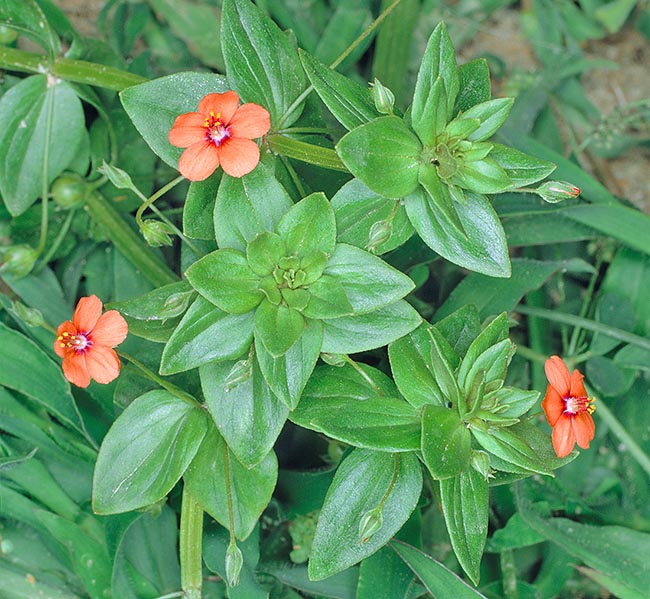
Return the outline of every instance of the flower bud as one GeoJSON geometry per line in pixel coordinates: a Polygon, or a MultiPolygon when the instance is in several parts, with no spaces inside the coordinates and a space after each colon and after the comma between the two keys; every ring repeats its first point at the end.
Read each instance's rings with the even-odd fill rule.
{"type": "Polygon", "coordinates": [[[538,187],[535,191],[543,200],[549,203],[556,203],[571,198],[577,197],[581,192],[579,188],[568,182],[564,181],[547,181],[538,187]]]}
{"type": "Polygon", "coordinates": [[[327,364],[332,366],[341,367],[345,365],[345,360],[342,354],[338,354],[332,353],[324,352],[320,354],[321,359],[327,364]]]}
{"type": "Polygon", "coordinates": [[[370,229],[368,242],[367,246],[367,250],[372,253],[375,253],[378,247],[390,239],[392,232],[392,221],[388,220],[381,220],[375,222],[370,229]]]}
{"type": "Polygon", "coordinates": [[[193,295],[193,291],[174,293],[167,298],[159,315],[164,320],[175,317],[181,314],[186,310],[193,295]]]}
{"type": "Polygon", "coordinates": [[[64,173],[53,182],[50,191],[53,199],[57,205],[64,209],[68,209],[76,207],[82,204],[86,200],[87,185],[82,177],[74,173],[64,173]]]}
{"type": "Polygon", "coordinates": [[[377,111],[382,114],[386,114],[388,115],[393,114],[393,109],[395,101],[395,97],[391,90],[385,86],[376,78],[372,84],[372,95],[377,111]]]}
{"type": "Polygon", "coordinates": [[[494,477],[491,472],[490,465],[490,459],[488,455],[485,451],[477,450],[479,451],[472,451],[471,456],[471,465],[475,470],[486,478],[494,477]]]}
{"type": "Polygon", "coordinates": [[[159,247],[163,245],[171,246],[173,242],[170,236],[174,231],[169,225],[160,221],[153,219],[146,219],[140,226],[141,232],[147,244],[153,247],[159,247]]]}
{"type": "Polygon", "coordinates": [[[11,44],[16,41],[18,35],[17,31],[5,25],[0,25],[0,45],[3,45],[7,46],[11,44]]]}
{"type": "Polygon", "coordinates": [[[359,538],[361,542],[366,543],[374,534],[380,530],[383,524],[383,519],[381,507],[378,506],[366,512],[362,517],[359,524],[359,538]]]}
{"type": "Polygon", "coordinates": [[[0,272],[11,275],[17,278],[22,278],[31,272],[38,257],[37,251],[33,248],[27,245],[14,245],[2,249],[0,260],[1,261],[0,272]]]}
{"type": "Polygon", "coordinates": [[[104,161],[103,161],[102,165],[97,169],[100,173],[104,174],[115,187],[122,189],[129,189],[135,192],[139,195],[139,193],[130,176],[127,172],[119,168],[113,166],[104,161]]]}
{"type": "Polygon", "coordinates": [[[28,326],[33,327],[43,326],[44,320],[42,313],[37,309],[31,308],[20,302],[13,302],[11,308],[12,312],[28,326]]]}
{"type": "Polygon", "coordinates": [[[224,389],[227,393],[250,378],[252,374],[252,369],[250,361],[248,360],[240,360],[234,364],[224,381],[224,389]]]}
{"type": "Polygon", "coordinates": [[[232,587],[237,586],[239,582],[241,570],[243,566],[243,556],[241,551],[235,542],[232,540],[227,549],[225,557],[225,563],[226,579],[229,586],[232,587]]]}

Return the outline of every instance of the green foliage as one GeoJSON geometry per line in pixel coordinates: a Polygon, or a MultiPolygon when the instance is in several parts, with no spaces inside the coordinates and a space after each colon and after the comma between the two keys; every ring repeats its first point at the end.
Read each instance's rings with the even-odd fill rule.
{"type": "Polygon", "coordinates": [[[634,0],[534,0],[525,12],[509,0],[477,2],[237,0],[108,0],[98,18],[101,37],[84,38],[52,0],[0,0],[0,506],[0,585],[2,597],[98,598],[293,599],[304,596],[350,599],[601,596],[644,597],[648,584],[648,412],[650,252],[649,218],[609,188],[608,160],[648,141],[648,100],[638,99],[603,115],[589,99],[585,71],[614,64],[582,55],[587,43],[615,31],[624,38],[632,25],[647,35],[648,9],[634,0]],[[584,373],[588,396],[597,396],[592,449],[558,458],[540,407],[546,358],[553,354],[584,373]],[[92,294],[125,319],[130,333],[119,349],[119,380],[78,389],[74,369],[86,369],[99,380],[116,366],[106,319],[77,333],[75,351],[55,340],[62,322],[81,319],[74,302],[92,294]],[[521,16],[522,57],[534,52],[539,61],[522,74],[501,47],[475,58],[464,43],[500,19],[506,5],[521,16]],[[228,176],[219,165],[205,180],[185,182],[176,173],[182,151],[168,141],[174,123],[198,162],[255,166],[243,177],[228,176]],[[203,96],[232,90],[248,105],[233,119],[196,114],[203,96]],[[251,112],[250,102],[268,110],[272,129],[261,137],[251,112]]]}

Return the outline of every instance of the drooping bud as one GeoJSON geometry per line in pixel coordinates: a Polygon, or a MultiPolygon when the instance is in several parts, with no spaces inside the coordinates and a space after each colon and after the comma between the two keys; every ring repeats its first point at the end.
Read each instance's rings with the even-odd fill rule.
{"type": "Polygon", "coordinates": [[[484,451],[479,450],[471,452],[471,467],[487,479],[490,478],[494,478],[490,468],[490,460],[489,455],[484,451]]]}
{"type": "Polygon", "coordinates": [[[101,173],[105,175],[114,186],[120,189],[130,189],[140,196],[140,193],[133,182],[129,174],[125,171],[119,168],[113,166],[104,161],[102,164],[97,170],[101,173]]]}
{"type": "Polygon", "coordinates": [[[234,364],[224,381],[224,389],[227,393],[250,378],[252,374],[252,367],[249,359],[244,360],[240,360],[234,364]]]}
{"type": "Polygon", "coordinates": [[[372,87],[372,95],[377,111],[383,114],[392,115],[395,99],[393,92],[389,88],[384,86],[376,77],[371,85],[372,87]]]}
{"type": "Polygon", "coordinates": [[[371,253],[376,253],[378,247],[390,239],[392,232],[392,220],[381,220],[375,222],[372,226],[369,232],[369,237],[367,247],[367,251],[371,253]]]}
{"type": "Polygon", "coordinates": [[[339,354],[324,352],[320,354],[321,359],[327,364],[331,366],[341,367],[345,365],[345,360],[343,354],[339,354]]]}
{"type": "Polygon", "coordinates": [[[376,507],[367,511],[362,517],[359,524],[359,540],[365,544],[374,534],[380,530],[383,524],[383,519],[381,506],[376,507]]]}
{"type": "Polygon", "coordinates": [[[581,192],[579,188],[569,182],[563,181],[547,181],[538,187],[535,191],[543,200],[549,203],[557,203],[564,200],[577,197],[581,192]]]}
{"type": "Polygon", "coordinates": [[[148,245],[152,247],[171,246],[173,242],[170,234],[174,233],[173,229],[165,223],[154,219],[146,219],[140,226],[141,232],[148,245]]]}
{"type": "Polygon", "coordinates": [[[172,294],[166,299],[162,310],[160,313],[160,317],[164,320],[175,317],[183,313],[187,308],[194,293],[193,291],[187,291],[172,294]]]}
{"type": "Polygon", "coordinates": [[[44,320],[42,313],[37,309],[31,308],[20,302],[13,302],[11,308],[12,312],[28,326],[33,327],[43,326],[44,320]]]}
{"type": "Polygon", "coordinates": [[[14,245],[2,249],[0,255],[0,272],[11,275],[17,278],[22,278],[31,272],[38,257],[37,251],[33,248],[27,245],[14,245]]]}
{"type": "Polygon", "coordinates": [[[225,560],[226,579],[229,586],[233,587],[239,584],[240,575],[244,560],[242,552],[234,541],[231,541],[226,551],[225,560]]]}

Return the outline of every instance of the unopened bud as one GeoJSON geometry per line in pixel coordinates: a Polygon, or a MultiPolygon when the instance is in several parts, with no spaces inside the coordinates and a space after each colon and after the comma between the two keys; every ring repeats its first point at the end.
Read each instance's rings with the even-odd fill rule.
{"type": "Polygon", "coordinates": [[[564,200],[577,197],[581,192],[579,188],[569,182],[563,181],[547,181],[538,187],[535,191],[543,200],[549,203],[557,203],[564,200]]]}
{"type": "Polygon", "coordinates": [[[226,551],[225,560],[226,579],[229,586],[232,587],[239,585],[240,574],[243,566],[243,554],[235,542],[231,541],[226,551]]]}
{"type": "Polygon", "coordinates": [[[54,181],[51,187],[50,192],[53,199],[57,205],[64,209],[68,209],[76,207],[83,203],[86,197],[88,187],[84,179],[76,173],[65,173],[54,181]]]}
{"type": "Polygon", "coordinates": [[[0,257],[1,266],[0,267],[0,272],[11,275],[17,278],[22,278],[31,272],[38,257],[37,251],[33,248],[27,245],[14,245],[2,249],[0,257]]]}
{"type": "Polygon", "coordinates": [[[20,302],[13,302],[11,309],[13,313],[27,325],[33,327],[43,326],[44,320],[42,313],[37,309],[31,308],[20,302]]]}
{"type": "Polygon", "coordinates": [[[324,352],[320,354],[321,359],[327,364],[332,366],[341,367],[345,365],[344,354],[339,354],[324,352]]]}
{"type": "Polygon", "coordinates": [[[388,115],[393,114],[393,109],[395,101],[394,95],[390,89],[385,86],[376,78],[372,84],[372,94],[376,109],[382,114],[386,114],[388,115]]]}
{"type": "Polygon", "coordinates": [[[383,519],[381,507],[379,506],[366,512],[362,517],[359,524],[359,538],[361,542],[366,543],[374,534],[380,530],[383,524],[383,519]]]}
{"type": "Polygon", "coordinates": [[[140,226],[141,232],[148,245],[152,247],[159,247],[164,245],[171,246],[173,242],[170,235],[174,233],[173,229],[165,223],[154,219],[146,219],[140,226]]]}
{"type": "Polygon", "coordinates": [[[391,237],[392,231],[392,220],[381,220],[374,223],[370,229],[368,242],[367,246],[367,250],[374,254],[379,246],[387,241],[391,237]]]}
{"type": "Polygon", "coordinates": [[[487,453],[483,451],[478,450],[476,451],[472,451],[471,458],[471,466],[479,473],[487,479],[495,476],[491,473],[490,464],[490,459],[487,453]]]}
{"type": "Polygon", "coordinates": [[[167,298],[160,313],[160,317],[164,320],[180,315],[186,310],[193,295],[193,291],[189,291],[185,292],[174,293],[167,298]]]}
{"type": "Polygon", "coordinates": [[[226,393],[230,391],[250,378],[252,374],[252,369],[250,361],[248,360],[240,360],[234,364],[224,381],[224,389],[226,393]]]}
{"type": "Polygon", "coordinates": [[[104,161],[103,161],[102,165],[97,169],[100,173],[104,174],[115,187],[122,189],[129,189],[139,194],[139,193],[130,176],[127,172],[119,168],[113,166],[104,161]]]}

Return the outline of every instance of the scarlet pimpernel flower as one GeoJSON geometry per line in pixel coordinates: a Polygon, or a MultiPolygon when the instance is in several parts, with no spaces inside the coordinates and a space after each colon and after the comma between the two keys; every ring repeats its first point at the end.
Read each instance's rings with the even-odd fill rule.
{"type": "Polygon", "coordinates": [[[557,356],[553,356],[545,362],[545,371],[549,384],[542,405],[549,423],[553,428],[552,438],[553,446],[558,457],[565,457],[571,453],[576,442],[582,449],[587,449],[594,436],[595,427],[592,415],[595,410],[594,399],[588,397],[583,381],[583,376],[578,370],[574,370],[571,374],[562,359],[557,356]]]}
{"type": "Polygon", "coordinates": [[[222,93],[212,93],[203,97],[199,104],[197,112],[188,112],[177,117],[168,135],[169,140],[172,145],[186,149],[180,157],[178,167],[181,174],[192,182],[207,179],[220,165],[229,176],[241,177],[252,171],[259,162],[260,154],[258,144],[251,140],[265,135],[270,128],[270,115],[266,109],[254,103],[247,103],[239,106],[239,96],[233,90],[222,93]]]}
{"type": "Polygon", "coordinates": [[[111,382],[119,375],[120,361],[113,347],[118,345],[126,338],[128,326],[124,318],[115,310],[110,310],[102,314],[103,303],[96,295],[80,298],[71,321],[64,321],[58,328],[54,349],[58,356],[63,358],[62,368],[66,379],[77,386],[84,388],[90,384],[91,379],[103,384],[111,382]]]}

